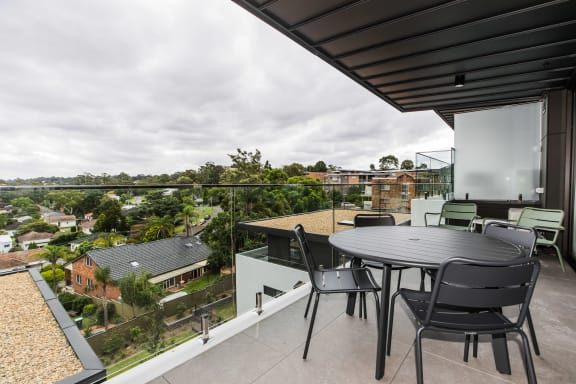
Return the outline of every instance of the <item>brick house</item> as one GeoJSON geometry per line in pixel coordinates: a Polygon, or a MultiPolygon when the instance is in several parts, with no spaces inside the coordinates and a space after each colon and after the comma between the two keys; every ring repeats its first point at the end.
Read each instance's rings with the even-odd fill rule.
{"type": "Polygon", "coordinates": [[[390,210],[403,212],[404,211],[409,212],[411,208],[411,201],[416,195],[415,172],[395,172],[385,177],[376,177],[372,179],[372,209],[390,210]]]}
{"type": "MultiPolygon", "coordinates": [[[[160,285],[164,289],[173,288],[204,275],[206,268],[207,259],[210,253],[210,248],[204,244],[196,237],[189,237],[179,236],[171,238],[145,243],[93,250],[73,260],[66,270],[68,282],[76,293],[92,295],[98,297],[102,295],[101,289],[93,289],[97,284],[94,274],[98,267],[110,267],[112,279],[117,281],[132,272],[138,275],[143,272],[149,272],[152,276],[149,282],[160,285]]],[[[117,300],[120,296],[120,287],[108,286],[106,293],[108,299],[117,300]]]]}

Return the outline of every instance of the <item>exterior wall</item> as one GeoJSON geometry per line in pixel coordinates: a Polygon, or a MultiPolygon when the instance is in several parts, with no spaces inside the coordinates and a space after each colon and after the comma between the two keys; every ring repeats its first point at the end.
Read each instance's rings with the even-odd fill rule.
{"type": "Polygon", "coordinates": [[[547,99],[546,107],[543,112],[542,161],[542,183],[544,187],[544,193],[542,197],[543,208],[562,209],[565,213],[564,225],[565,230],[559,237],[558,244],[564,256],[575,265],[576,246],[574,227],[574,203],[575,195],[574,182],[576,170],[576,137],[574,133],[576,129],[576,96],[574,91],[566,90],[550,92],[547,99]]]}
{"type": "Polygon", "coordinates": [[[0,235],[0,253],[8,253],[9,251],[12,247],[12,240],[10,236],[4,235],[0,235]]]}
{"type": "Polygon", "coordinates": [[[414,176],[405,172],[401,172],[396,177],[376,178],[372,178],[372,209],[379,209],[391,211],[410,211],[411,207],[411,200],[416,197],[416,186],[414,182],[414,176]]]}
{"type": "MultiPolygon", "coordinates": [[[[100,288],[89,290],[86,288],[88,279],[92,280],[94,286],[98,284],[94,276],[94,273],[98,267],[93,261],[91,266],[86,265],[86,255],[85,255],[74,261],[72,265],[71,282],[74,292],[80,294],[86,294],[91,296],[100,297],[102,296],[102,289],[100,288]],[[81,276],[81,285],[77,281],[77,276],[81,276]]],[[[107,299],[116,300],[120,297],[120,287],[108,286],[106,290],[107,299]]]]}
{"type": "Polygon", "coordinates": [[[77,217],[68,215],[66,216],[50,216],[45,219],[46,222],[50,224],[56,225],[60,228],[70,228],[75,226],[76,224],[76,218],[77,217]]]}
{"type": "MultiPolygon", "coordinates": [[[[236,254],[236,267],[237,311],[238,315],[245,313],[255,308],[255,298],[257,292],[263,292],[265,286],[281,291],[286,292],[292,290],[296,283],[310,281],[306,271],[291,268],[241,254],[236,254]]],[[[263,304],[273,299],[272,297],[262,294],[263,304]]]]}
{"type": "Polygon", "coordinates": [[[21,242],[20,245],[23,250],[28,250],[29,246],[34,243],[35,243],[37,247],[42,248],[46,246],[52,240],[50,239],[41,239],[37,240],[33,240],[21,242]]]}

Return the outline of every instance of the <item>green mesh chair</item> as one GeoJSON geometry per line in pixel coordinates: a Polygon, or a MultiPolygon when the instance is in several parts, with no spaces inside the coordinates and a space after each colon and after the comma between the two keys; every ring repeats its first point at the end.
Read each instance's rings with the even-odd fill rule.
{"type": "Polygon", "coordinates": [[[530,227],[535,229],[538,235],[536,242],[536,247],[541,246],[550,247],[554,248],[560,263],[562,270],[565,271],[563,260],[560,249],[556,244],[559,233],[565,228],[562,225],[564,216],[564,212],[562,210],[525,207],[522,211],[518,220],[517,224],[521,226],[530,227]]]}
{"type": "Polygon", "coordinates": [[[445,202],[440,213],[433,213],[427,212],[424,217],[426,226],[432,225],[434,224],[429,223],[429,216],[435,215],[439,215],[439,221],[438,226],[441,227],[454,230],[464,230],[471,231],[474,219],[478,218],[477,211],[477,207],[475,203],[459,203],[445,202]]]}

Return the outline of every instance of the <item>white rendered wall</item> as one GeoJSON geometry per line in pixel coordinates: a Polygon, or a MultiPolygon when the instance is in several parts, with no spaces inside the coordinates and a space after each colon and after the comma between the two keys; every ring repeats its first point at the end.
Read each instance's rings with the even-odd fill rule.
{"type": "MultiPolygon", "coordinates": [[[[291,291],[298,281],[304,282],[308,282],[309,278],[306,271],[291,268],[240,254],[236,254],[236,281],[237,311],[238,315],[255,309],[255,297],[257,292],[263,292],[264,285],[286,292],[291,291]]],[[[273,299],[263,294],[263,304],[273,299]]]]}
{"type": "Polygon", "coordinates": [[[538,200],[539,196],[534,189],[540,186],[540,172],[541,120],[542,102],[527,104],[460,114],[455,115],[454,141],[455,145],[454,188],[454,198],[463,200],[467,192],[471,200],[517,200],[521,193],[524,200],[538,200]]]}

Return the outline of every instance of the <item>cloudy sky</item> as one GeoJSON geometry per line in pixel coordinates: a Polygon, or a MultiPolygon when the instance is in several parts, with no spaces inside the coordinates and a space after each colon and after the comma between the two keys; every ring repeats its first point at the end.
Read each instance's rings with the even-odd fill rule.
{"type": "Polygon", "coordinates": [[[195,169],[209,161],[229,166],[229,154],[240,148],[251,151],[257,150],[275,167],[297,162],[307,165],[319,160],[346,168],[366,168],[383,156],[394,153],[400,160],[415,158],[415,152],[448,149],[453,145],[453,131],[432,112],[402,114],[229,0],[1,0],[0,5],[0,179],[26,178],[44,176],[73,176],[89,172],[93,174],[156,174],[195,169]]]}

